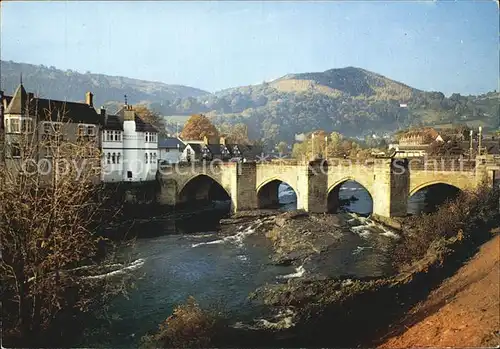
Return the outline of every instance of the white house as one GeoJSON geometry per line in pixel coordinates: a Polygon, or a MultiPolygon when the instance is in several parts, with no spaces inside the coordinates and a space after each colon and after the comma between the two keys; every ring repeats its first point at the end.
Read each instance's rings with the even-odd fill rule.
{"type": "Polygon", "coordinates": [[[136,114],[131,105],[126,105],[114,115],[107,115],[101,108],[101,114],[104,118],[104,124],[101,135],[102,147],[102,161],[101,180],[105,182],[115,182],[124,181],[131,182],[150,181],[155,180],[158,167],[158,133],[156,128],[140,119],[136,114]]]}
{"type": "Polygon", "coordinates": [[[185,141],[185,147],[182,153],[181,152],[180,161],[183,162],[189,162],[199,160],[201,159],[203,154],[202,150],[205,143],[202,141],[185,141]]]}
{"type": "Polygon", "coordinates": [[[182,154],[186,145],[179,138],[173,137],[163,137],[158,142],[158,146],[159,158],[160,162],[164,161],[170,164],[174,164],[179,162],[182,154]]]}

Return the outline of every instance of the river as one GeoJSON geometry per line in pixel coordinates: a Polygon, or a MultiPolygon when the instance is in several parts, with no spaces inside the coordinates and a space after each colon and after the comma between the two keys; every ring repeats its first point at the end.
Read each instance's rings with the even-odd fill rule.
{"type": "MultiPolygon", "coordinates": [[[[247,230],[238,231],[235,238],[219,239],[214,231],[201,231],[189,234],[173,234],[173,231],[165,230],[153,237],[137,239],[133,247],[124,248],[120,253],[128,259],[145,261],[138,272],[141,277],[137,281],[134,289],[130,290],[128,299],[121,297],[114,300],[108,311],[108,320],[99,320],[91,317],[79,346],[94,347],[137,347],[141,337],[149,331],[154,331],[172,312],[175,305],[185,302],[189,296],[193,296],[203,306],[221,305],[233,321],[249,321],[258,315],[262,305],[248,300],[248,295],[258,287],[266,283],[284,282],[288,277],[300,277],[304,271],[292,267],[278,266],[271,264],[269,259],[270,247],[266,238],[247,230]]],[[[363,226],[362,217],[371,213],[372,201],[368,192],[354,182],[349,182],[342,187],[340,193],[341,199],[355,198],[345,209],[359,213],[361,217],[360,226],[344,236],[342,243],[330,258],[331,266],[328,272],[330,276],[378,276],[386,273],[387,245],[379,242],[398,236],[379,234],[375,236],[363,226]]],[[[281,185],[279,189],[279,195],[282,210],[296,209],[295,193],[289,187],[281,185]]]]}

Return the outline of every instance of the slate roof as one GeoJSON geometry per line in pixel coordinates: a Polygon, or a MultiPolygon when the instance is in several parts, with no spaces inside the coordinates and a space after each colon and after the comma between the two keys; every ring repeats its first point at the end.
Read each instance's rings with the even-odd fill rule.
{"type": "MultiPolygon", "coordinates": [[[[259,154],[260,156],[262,152],[262,148],[260,146],[252,145],[245,145],[237,144],[238,148],[239,149],[241,153],[241,157],[242,157],[248,160],[256,159],[259,154]]],[[[232,151],[232,149],[235,145],[236,144],[232,144],[227,147],[231,146],[230,151],[232,151]]]]}
{"type": "Polygon", "coordinates": [[[177,138],[175,137],[167,137],[159,139],[158,144],[158,148],[178,149],[176,148],[183,149],[185,146],[185,144],[177,138]]]}
{"type": "Polygon", "coordinates": [[[106,115],[105,121],[103,129],[108,130],[114,130],[123,131],[123,123],[117,115],[106,115]]]}
{"type": "MultiPolygon", "coordinates": [[[[152,125],[143,121],[135,112],[134,114],[134,118],[136,126],[136,131],[139,132],[158,132],[158,130],[152,125]]],[[[123,106],[116,114],[120,119],[123,124],[125,109],[123,106]]]]}
{"type": "Polygon", "coordinates": [[[207,144],[206,146],[209,150],[212,155],[221,155],[222,153],[222,149],[223,145],[219,144],[207,144]]]}
{"type": "Polygon", "coordinates": [[[64,122],[69,121],[76,123],[101,124],[103,123],[101,116],[94,108],[85,103],[71,102],[32,97],[32,94],[27,93],[21,83],[16,90],[13,96],[3,96],[7,101],[7,107],[4,112],[6,114],[24,114],[28,105],[30,115],[37,116],[40,121],[47,120],[64,122]],[[29,103],[28,102],[28,97],[31,97],[29,103]]]}
{"type": "Polygon", "coordinates": [[[197,153],[201,153],[202,149],[202,144],[198,143],[188,143],[190,142],[186,143],[197,153]]]}

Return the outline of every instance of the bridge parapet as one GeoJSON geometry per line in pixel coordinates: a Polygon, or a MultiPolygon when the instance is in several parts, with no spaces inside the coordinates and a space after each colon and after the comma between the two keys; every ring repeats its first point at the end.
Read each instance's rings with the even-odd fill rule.
{"type": "Polygon", "coordinates": [[[434,157],[430,158],[426,157],[427,158],[417,158],[407,159],[409,168],[411,170],[416,170],[423,171],[421,170],[436,171],[475,171],[476,167],[476,159],[471,160],[463,158],[456,158],[434,157]]]}

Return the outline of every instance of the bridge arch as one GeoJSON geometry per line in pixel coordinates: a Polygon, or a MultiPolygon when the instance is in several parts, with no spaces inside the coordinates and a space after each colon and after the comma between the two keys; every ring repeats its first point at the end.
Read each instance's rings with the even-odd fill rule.
{"type": "Polygon", "coordinates": [[[330,185],[327,191],[327,211],[330,213],[336,213],[342,204],[340,194],[340,190],[343,184],[349,182],[353,182],[357,184],[367,192],[369,198],[365,198],[371,200],[371,207],[363,209],[362,212],[357,212],[359,213],[368,214],[373,212],[373,196],[370,190],[372,188],[368,183],[353,176],[346,176],[330,185]],[[369,212],[363,212],[367,210],[369,212]]]}
{"type": "Polygon", "coordinates": [[[197,174],[186,180],[182,185],[178,186],[178,203],[183,203],[197,201],[224,200],[230,200],[231,196],[230,191],[221,184],[219,180],[206,174],[197,174]]]}
{"type": "Polygon", "coordinates": [[[422,183],[419,184],[410,189],[409,197],[410,197],[419,191],[428,187],[430,187],[436,185],[446,185],[454,187],[462,191],[468,188],[459,181],[454,181],[450,179],[451,180],[439,180],[429,181],[422,183]]]}
{"type": "Polygon", "coordinates": [[[299,196],[299,192],[294,185],[285,179],[280,176],[275,176],[265,180],[257,186],[256,190],[257,200],[257,204],[258,208],[275,208],[279,206],[279,185],[283,183],[287,185],[294,191],[296,198],[298,209],[299,196]]]}
{"type": "Polygon", "coordinates": [[[447,201],[455,199],[465,188],[464,186],[460,187],[460,185],[452,184],[447,181],[441,181],[437,180],[424,183],[416,187],[410,191],[408,198],[407,213],[412,214],[428,213],[436,211],[438,207],[447,201]]]}

